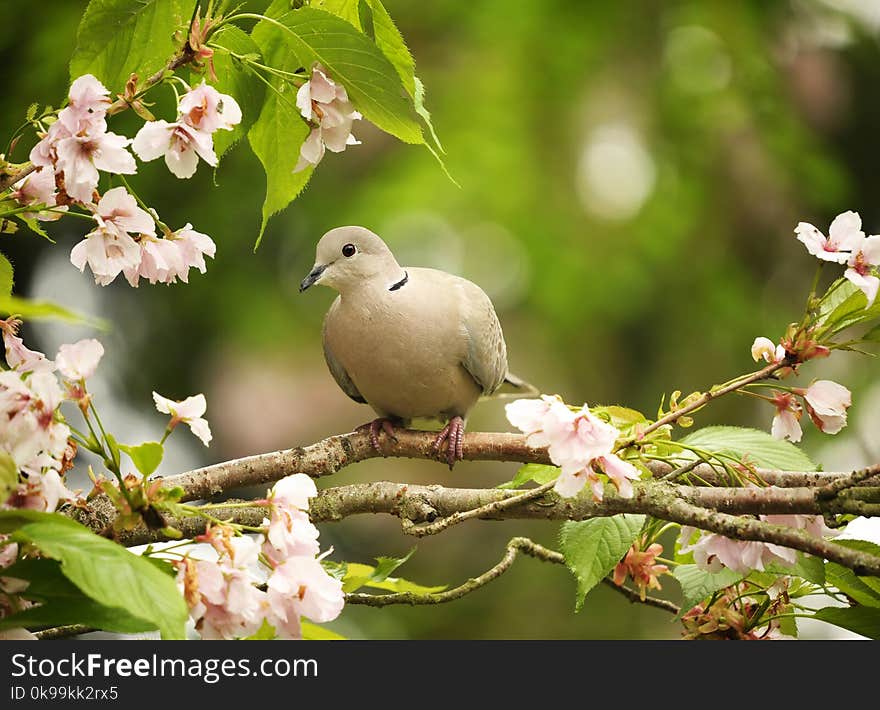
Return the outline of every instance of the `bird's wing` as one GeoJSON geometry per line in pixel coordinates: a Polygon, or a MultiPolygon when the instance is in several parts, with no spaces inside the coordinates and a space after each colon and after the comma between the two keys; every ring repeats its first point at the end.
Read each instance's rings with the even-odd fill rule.
{"type": "Polygon", "coordinates": [[[462,297],[462,324],[467,343],[466,353],[462,364],[481,388],[484,394],[491,394],[501,386],[507,374],[507,362],[506,347],[501,326],[489,297],[476,285],[460,278],[459,285],[462,297]]]}
{"type": "Polygon", "coordinates": [[[323,349],[325,360],[330,371],[333,377],[343,392],[356,402],[363,403],[367,403],[363,396],[362,396],[344,368],[334,355],[327,341],[327,323],[338,301],[335,301],[331,307],[324,321],[322,333],[323,349]]]}

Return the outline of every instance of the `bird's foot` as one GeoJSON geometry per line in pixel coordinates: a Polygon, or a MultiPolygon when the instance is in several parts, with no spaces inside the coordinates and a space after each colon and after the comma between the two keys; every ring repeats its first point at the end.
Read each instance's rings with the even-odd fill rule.
{"type": "Polygon", "coordinates": [[[456,461],[463,459],[463,436],[465,427],[463,418],[459,416],[454,416],[439,433],[435,439],[432,448],[439,457],[444,440],[447,444],[446,453],[446,460],[449,466],[450,470],[452,470],[456,461]]]}
{"type": "Polygon", "coordinates": [[[394,421],[388,418],[382,418],[380,417],[357,428],[367,430],[369,434],[369,439],[373,449],[384,456],[385,455],[381,448],[379,438],[380,431],[383,431],[392,441],[397,442],[397,438],[394,431],[394,421]]]}

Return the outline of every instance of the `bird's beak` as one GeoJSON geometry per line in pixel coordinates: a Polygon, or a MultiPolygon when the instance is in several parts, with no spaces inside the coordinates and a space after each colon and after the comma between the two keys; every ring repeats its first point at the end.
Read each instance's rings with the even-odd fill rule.
{"type": "Polygon", "coordinates": [[[326,265],[315,265],[307,277],[303,279],[298,291],[303,292],[317,282],[326,268],[326,265]]]}

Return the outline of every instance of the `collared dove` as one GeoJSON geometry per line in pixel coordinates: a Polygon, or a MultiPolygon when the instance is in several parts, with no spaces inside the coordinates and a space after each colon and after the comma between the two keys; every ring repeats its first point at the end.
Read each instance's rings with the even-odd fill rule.
{"type": "Polygon", "coordinates": [[[371,444],[379,451],[379,430],[394,438],[393,425],[407,426],[412,419],[438,419],[446,423],[433,444],[438,455],[446,442],[446,459],[451,468],[462,455],[462,442],[466,416],[481,396],[493,393],[506,381],[518,388],[529,386],[508,373],[506,347],[500,324],[489,297],[472,282],[439,270],[400,266],[382,238],[361,226],[343,226],[327,232],[317,244],[315,266],[299,286],[301,292],[318,283],[340,292],[326,315],[323,330],[323,347],[328,368],[341,389],[355,401],[369,404],[379,416],[369,424],[371,444]]]}

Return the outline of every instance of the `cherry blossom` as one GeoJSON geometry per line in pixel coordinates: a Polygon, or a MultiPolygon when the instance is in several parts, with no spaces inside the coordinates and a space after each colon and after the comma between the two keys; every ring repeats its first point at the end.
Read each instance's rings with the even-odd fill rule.
{"type": "Polygon", "coordinates": [[[326,573],[319,560],[312,557],[299,556],[289,558],[272,572],[267,582],[267,598],[270,612],[268,618],[282,638],[297,638],[301,635],[299,617],[304,616],[315,622],[326,622],[337,618],[344,605],[344,596],[341,581],[326,573]]]}
{"type": "Polygon", "coordinates": [[[786,356],[786,351],[783,345],[776,345],[769,339],[765,337],[756,337],[751,348],[751,355],[756,362],[762,358],[769,363],[780,363],[786,356]]]}
{"type": "Polygon", "coordinates": [[[87,379],[93,375],[104,353],[104,349],[101,343],[94,339],[85,339],[72,344],[65,344],[60,347],[55,361],[58,369],[64,376],[72,380],[80,380],[87,379]]]}
{"type": "Polygon", "coordinates": [[[872,305],[875,301],[880,283],[880,278],[874,275],[872,267],[880,265],[880,236],[874,235],[867,237],[863,235],[853,246],[847,262],[848,268],[844,273],[845,277],[865,294],[868,306],[872,305]]]}
{"type": "Polygon", "coordinates": [[[849,251],[858,246],[864,237],[860,215],[854,212],[848,211],[837,216],[833,221],[829,229],[828,238],[812,224],[800,222],[794,230],[797,235],[797,239],[805,245],[809,253],[822,260],[844,264],[850,257],[849,251]]]}
{"type": "Polygon", "coordinates": [[[844,386],[829,380],[818,380],[805,390],[800,389],[794,390],[804,397],[808,413],[816,426],[824,433],[836,434],[847,424],[847,410],[852,404],[851,392],[844,386]]]}
{"type": "Polygon", "coordinates": [[[771,435],[778,439],[787,439],[796,443],[802,439],[802,431],[799,421],[802,409],[796,398],[791,394],[786,392],[776,392],[773,399],[776,409],[771,428],[771,435]]]}
{"type": "Polygon", "coordinates": [[[64,174],[64,191],[71,197],[83,203],[91,203],[99,178],[99,170],[119,174],[136,174],[136,163],[126,148],[130,144],[130,139],[105,130],[106,125],[88,127],[86,131],[59,139],[55,147],[57,158],[57,169],[64,174]]]}
{"type": "Polygon", "coordinates": [[[516,401],[505,406],[508,420],[527,435],[531,446],[546,446],[552,462],[562,468],[554,489],[560,496],[569,497],[577,495],[588,482],[596,501],[602,501],[604,488],[599,472],[606,474],[622,497],[632,497],[634,492],[630,481],[640,477],[638,470],[612,452],[620,433],[617,428],[596,416],[585,406],[574,412],[558,398],[544,395],[541,399],[516,401]]]}
{"type": "MultiPolygon", "coordinates": [[[[58,196],[54,172],[49,168],[42,167],[15,183],[11,197],[23,206],[38,205],[50,208],[56,208],[58,196]]],[[[48,211],[26,212],[22,215],[27,218],[35,218],[41,221],[55,221],[63,216],[62,212],[67,210],[67,206],[57,207],[58,211],[48,211]]]]}
{"type": "Polygon", "coordinates": [[[25,482],[21,482],[6,504],[16,508],[29,509],[47,512],[54,512],[60,502],[75,499],[76,495],[66,487],[59,473],[54,470],[50,470],[43,474],[31,473],[25,482]]]}
{"type": "Polygon", "coordinates": [[[711,572],[719,572],[724,566],[738,573],[746,574],[752,570],[763,571],[768,564],[777,563],[790,566],[796,562],[796,551],[770,543],[736,540],[712,533],[704,533],[692,544],[688,544],[696,529],[683,525],[679,538],[680,554],[693,553],[694,560],[699,567],[711,572]]]}
{"type": "Polygon", "coordinates": [[[353,121],[362,119],[361,114],[354,109],[343,86],[329,78],[326,71],[319,63],[313,67],[311,78],[298,89],[296,103],[302,116],[313,125],[309,135],[301,147],[299,160],[293,172],[297,172],[318,164],[324,156],[325,148],[337,153],[344,151],[348,145],[360,145],[359,141],[351,133],[353,121]]]}
{"type": "Polygon", "coordinates": [[[18,330],[21,324],[20,320],[13,318],[0,321],[0,329],[4,343],[6,362],[9,367],[18,372],[54,371],[56,365],[51,361],[41,352],[31,350],[24,345],[23,341],[18,335],[18,330]]]}
{"type": "Polygon", "coordinates": [[[641,600],[645,601],[647,589],[662,589],[658,577],[663,574],[668,573],[669,569],[667,565],[655,563],[656,557],[662,553],[663,549],[662,545],[658,543],[653,543],[645,549],[641,549],[642,541],[631,546],[623,560],[616,565],[612,579],[617,586],[623,586],[627,576],[631,576],[638,589],[641,600]]]}
{"type": "Polygon", "coordinates": [[[134,234],[155,235],[155,223],[153,217],[146,211],[138,206],[136,199],[123,187],[117,187],[109,190],[101,197],[94,212],[94,216],[99,226],[114,229],[119,232],[134,234]]]}
{"type": "Polygon", "coordinates": [[[190,608],[190,614],[202,638],[210,640],[241,638],[255,633],[262,623],[265,594],[254,585],[246,568],[238,565],[230,557],[223,555],[218,562],[188,559],[178,563],[178,584],[190,608]]]}
{"type": "Polygon", "coordinates": [[[113,281],[120,272],[137,266],[140,262],[141,252],[137,242],[126,232],[122,232],[111,226],[99,226],[72,248],[70,255],[71,263],[82,272],[87,264],[95,277],[95,282],[100,285],[107,285],[113,281]]]}
{"type": "Polygon", "coordinates": [[[212,133],[219,129],[231,130],[242,121],[242,112],[234,98],[226,94],[221,94],[214,87],[207,85],[203,80],[202,84],[189,91],[181,98],[178,108],[180,115],[180,119],[195,128],[208,133],[212,133]]]}
{"type": "Polygon", "coordinates": [[[219,163],[213,148],[213,141],[210,133],[194,127],[183,121],[170,123],[162,119],[155,121],[149,121],[139,130],[132,142],[132,147],[137,156],[143,161],[148,162],[164,156],[165,162],[169,170],[178,178],[187,179],[193,176],[197,169],[199,157],[209,165],[215,166],[219,163]]]}
{"type": "Polygon", "coordinates": [[[263,551],[267,558],[277,564],[293,556],[308,556],[313,557],[319,553],[318,531],[308,518],[308,499],[317,495],[317,490],[311,478],[304,474],[294,474],[283,479],[275,484],[268,498],[270,506],[270,517],[263,520],[263,526],[267,527],[266,540],[263,546],[263,551]]]}
{"type": "Polygon", "coordinates": [[[177,401],[166,398],[154,391],[152,394],[157,410],[162,413],[170,414],[172,418],[168,426],[172,429],[180,422],[186,423],[190,428],[193,434],[201,440],[205,446],[208,446],[212,438],[208,422],[202,416],[206,411],[206,400],[203,394],[191,396],[181,401],[177,401]]]}
{"type": "Polygon", "coordinates": [[[56,410],[65,396],[54,375],[47,371],[27,373],[25,377],[17,371],[0,371],[0,420],[5,423],[0,429],[0,449],[10,455],[18,468],[28,473],[40,473],[47,468],[58,470],[64,457],[70,431],[66,424],[56,419],[56,410]]]}

